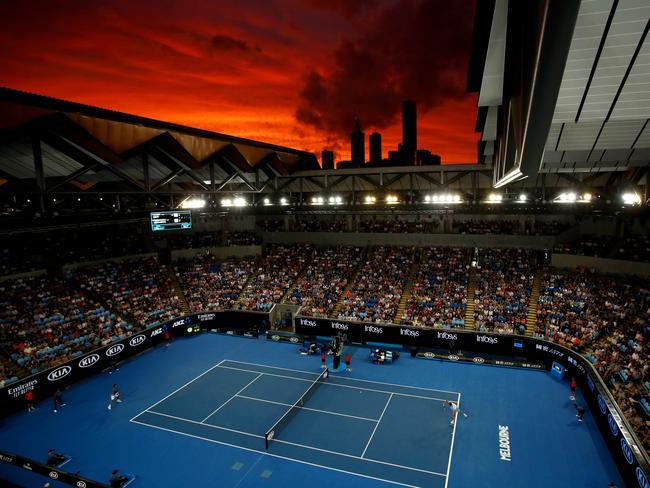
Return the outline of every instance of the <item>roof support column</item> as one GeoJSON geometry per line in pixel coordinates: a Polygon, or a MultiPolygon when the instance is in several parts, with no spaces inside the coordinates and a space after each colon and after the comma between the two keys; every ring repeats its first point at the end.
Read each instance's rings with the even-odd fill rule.
{"type": "Polygon", "coordinates": [[[32,146],[36,183],[39,193],[39,205],[42,215],[45,211],[45,199],[46,185],[44,173],[41,142],[39,137],[36,136],[32,138],[32,146]]]}

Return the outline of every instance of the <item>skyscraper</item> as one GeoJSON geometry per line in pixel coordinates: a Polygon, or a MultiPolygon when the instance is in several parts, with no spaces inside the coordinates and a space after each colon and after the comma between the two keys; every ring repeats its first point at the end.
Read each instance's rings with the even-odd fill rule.
{"type": "Polygon", "coordinates": [[[369,143],[370,163],[373,165],[379,165],[382,160],[382,149],[381,145],[382,143],[381,133],[373,132],[369,137],[369,143]]]}
{"type": "Polygon", "coordinates": [[[322,153],[322,169],[326,170],[330,170],[334,169],[334,155],[333,151],[329,150],[323,150],[322,153]]]}
{"type": "Polygon", "coordinates": [[[415,164],[415,157],[417,149],[417,128],[416,101],[402,101],[402,129],[403,133],[402,142],[402,155],[403,163],[410,166],[415,164]]]}
{"type": "Polygon", "coordinates": [[[355,116],[355,126],[354,131],[350,134],[351,150],[351,158],[353,167],[362,167],[365,163],[365,134],[361,130],[358,118],[355,116]]]}

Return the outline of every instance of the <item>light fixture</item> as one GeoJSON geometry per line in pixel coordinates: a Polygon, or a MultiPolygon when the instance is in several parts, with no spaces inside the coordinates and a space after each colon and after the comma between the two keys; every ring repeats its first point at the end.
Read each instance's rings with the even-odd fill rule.
{"type": "Polygon", "coordinates": [[[232,199],[228,198],[225,198],[221,200],[221,205],[225,207],[229,207],[232,206],[233,202],[232,199]]]}
{"type": "Polygon", "coordinates": [[[621,198],[622,198],[623,204],[628,205],[637,205],[641,203],[641,199],[637,193],[631,192],[627,192],[623,194],[621,198]]]}
{"type": "Polygon", "coordinates": [[[488,200],[487,198],[488,203],[501,203],[503,198],[501,194],[497,193],[490,193],[488,196],[488,200]]]}
{"type": "Polygon", "coordinates": [[[376,197],[371,195],[367,195],[364,200],[365,204],[374,204],[376,201],[376,197]]]}
{"type": "Polygon", "coordinates": [[[183,201],[180,206],[181,208],[186,209],[201,208],[205,207],[206,203],[206,201],[202,199],[194,198],[189,198],[189,197],[183,201]]]}
{"type": "Polygon", "coordinates": [[[398,202],[398,197],[395,195],[387,195],[386,198],[386,203],[393,204],[399,203],[398,202]]]}
{"type": "Polygon", "coordinates": [[[320,205],[324,203],[323,197],[317,196],[311,198],[313,199],[311,200],[312,204],[316,205],[320,205]]]}
{"type": "Polygon", "coordinates": [[[431,196],[427,195],[424,197],[424,201],[428,203],[431,201],[431,196]]]}
{"type": "Polygon", "coordinates": [[[528,197],[527,196],[526,194],[522,193],[521,193],[518,198],[518,201],[521,202],[526,202],[528,197]]]}
{"type": "Polygon", "coordinates": [[[592,198],[592,197],[591,193],[584,193],[582,199],[583,202],[590,202],[592,198]]]}
{"type": "Polygon", "coordinates": [[[268,198],[264,198],[263,201],[264,205],[270,205],[270,200],[268,198]]]}
{"type": "Polygon", "coordinates": [[[236,207],[242,207],[246,206],[247,202],[246,201],[243,197],[235,197],[233,201],[233,205],[236,207]]]}
{"type": "Polygon", "coordinates": [[[336,196],[335,199],[335,203],[339,204],[342,203],[342,198],[340,196],[336,196]]]}
{"type": "Polygon", "coordinates": [[[281,205],[286,205],[288,202],[286,198],[285,197],[281,197],[280,201],[281,205]]]}

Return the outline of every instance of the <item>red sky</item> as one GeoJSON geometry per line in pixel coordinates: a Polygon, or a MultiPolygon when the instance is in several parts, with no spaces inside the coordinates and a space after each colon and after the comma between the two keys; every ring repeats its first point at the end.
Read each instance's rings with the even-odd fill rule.
{"type": "Polygon", "coordinates": [[[464,92],[475,0],[242,0],[225,2],[188,0],[91,1],[69,0],[62,2],[24,0],[0,3],[0,85],[92,105],[316,152],[326,148],[335,150],[337,159],[349,159],[349,133],[356,113],[367,135],[376,130],[382,133],[384,158],[401,140],[401,99],[415,99],[418,104],[418,147],[440,154],[444,163],[475,163],[477,135],[473,132],[476,115],[476,96],[464,92]]]}

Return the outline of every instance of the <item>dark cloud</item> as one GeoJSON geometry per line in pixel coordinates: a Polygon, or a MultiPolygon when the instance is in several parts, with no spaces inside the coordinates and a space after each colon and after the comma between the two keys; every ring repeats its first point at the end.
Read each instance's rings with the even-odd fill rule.
{"type": "Polygon", "coordinates": [[[243,51],[241,52],[259,51],[261,50],[259,46],[252,46],[245,41],[228,36],[222,35],[216,35],[211,38],[210,42],[212,47],[216,50],[225,51],[243,51]]]}
{"type": "Polygon", "coordinates": [[[304,78],[298,106],[295,113],[297,121],[313,127],[328,134],[344,134],[350,131],[354,115],[358,114],[364,128],[383,129],[399,121],[402,99],[417,100],[419,111],[427,111],[451,99],[459,100],[465,97],[465,84],[473,18],[474,0],[455,1],[441,0],[411,0],[389,5],[378,12],[375,19],[357,39],[342,39],[334,51],[332,69],[323,70],[312,69],[304,78]]]}

